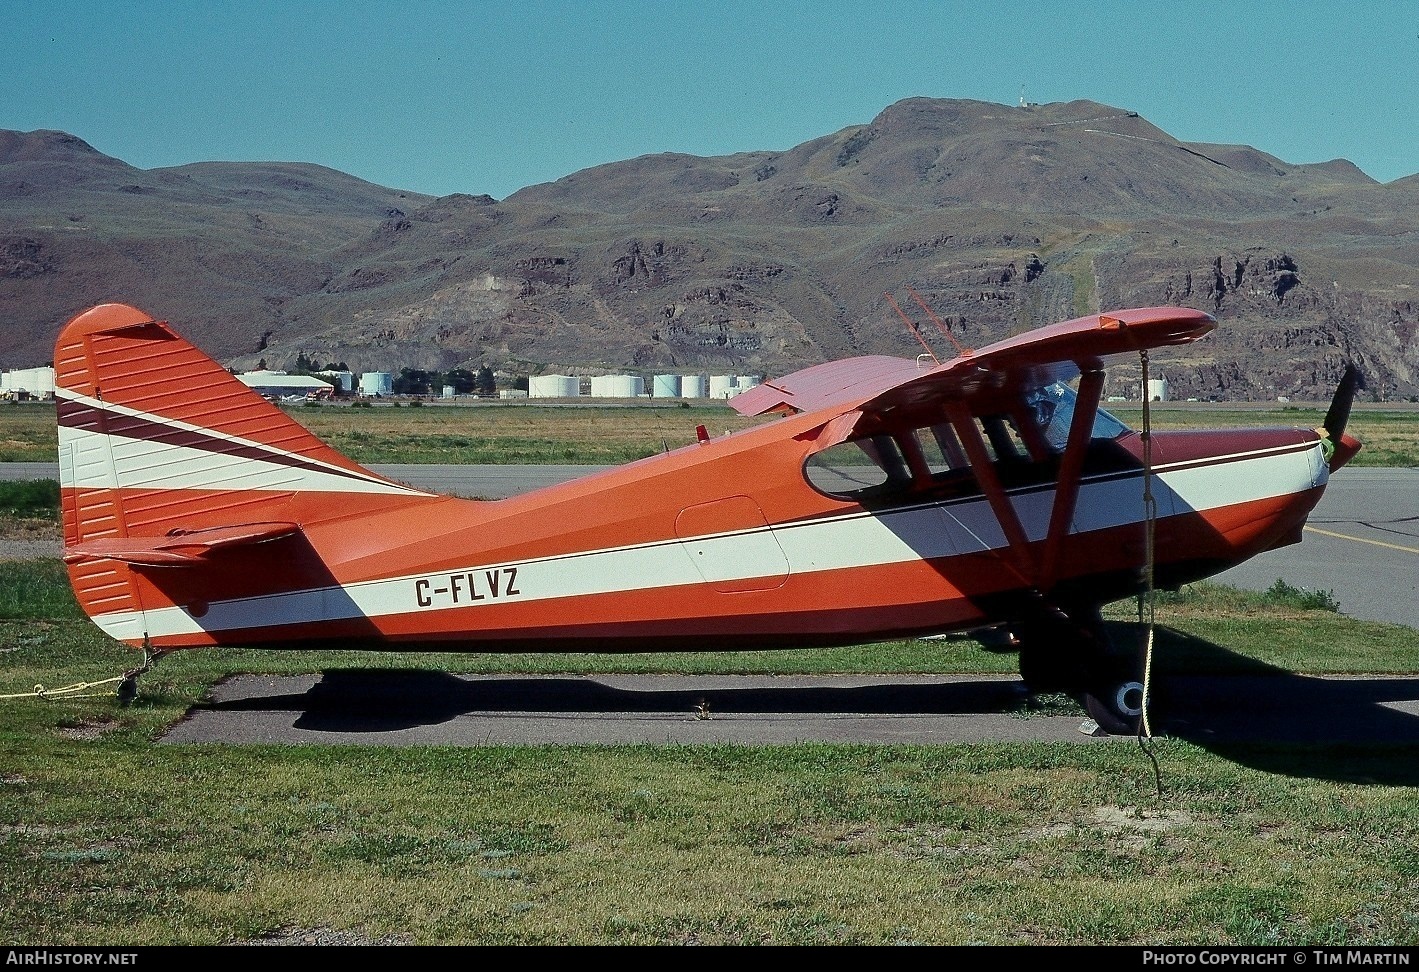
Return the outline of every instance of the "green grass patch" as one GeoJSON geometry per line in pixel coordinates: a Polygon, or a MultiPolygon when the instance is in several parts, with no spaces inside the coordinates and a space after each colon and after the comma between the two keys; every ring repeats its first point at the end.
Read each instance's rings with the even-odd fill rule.
{"type": "MultiPolygon", "coordinates": [[[[1204,747],[1172,738],[1152,741],[1164,788],[1157,791],[1151,764],[1131,742],[938,745],[400,747],[161,744],[154,742],[232,673],[297,673],[351,668],[464,672],[1011,672],[1016,659],[961,638],[893,642],[850,649],[649,655],[491,655],[192,650],[161,658],[131,705],[119,706],[109,680],[139,660],[78,616],[59,563],[22,560],[0,573],[0,712],[0,939],[97,946],[236,943],[327,935],[343,941],[439,945],[852,944],[1405,945],[1419,935],[1418,747],[1412,745],[1204,747]],[[32,690],[93,683],[76,698],[37,698],[32,690]]],[[[1286,583],[1255,594],[1203,583],[1159,599],[1158,671],[1415,672],[1419,631],[1350,620],[1286,583]]],[[[1138,637],[1135,604],[1121,601],[1107,611],[1116,638],[1138,637]]]]}
{"type": "MultiPolygon", "coordinates": [[[[369,463],[536,464],[621,464],[695,441],[695,426],[703,424],[715,435],[772,419],[745,419],[724,405],[685,407],[546,406],[517,403],[466,407],[432,406],[417,409],[333,406],[316,409],[295,406],[288,413],[319,437],[356,461],[369,463]]],[[[1359,403],[1352,413],[1348,428],[1365,446],[1352,462],[1357,466],[1419,467],[1419,410],[1359,403]]],[[[1169,402],[1151,410],[1155,430],[1237,427],[1259,425],[1311,428],[1321,425],[1325,407],[1254,406],[1169,402]]],[[[50,405],[0,406],[0,461],[54,461],[57,451],[54,410],[50,405]]],[[[1109,403],[1106,408],[1136,428],[1142,419],[1138,403],[1109,403]]]]}
{"type": "Polygon", "coordinates": [[[58,559],[38,558],[33,560],[7,561],[0,563],[0,619],[68,619],[85,617],[74,597],[64,565],[58,559]]]}
{"type": "MultiPolygon", "coordinates": [[[[1155,744],[1168,786],[1162,799],[1132,745],[794,746],[438,748],[153,746],[126,717],[73,704],[66,725],[11,736],[0,804],[0,933],[10,940],[95,945],[237,943],[325,928],[353,938],[428,944],[1176,944],[1401,944],[1414,940],[1419,818],[1407,787],[1277,775],[1163,739],[1155,744]]],[[[1319,774],[1353,770],[1355,756],[1318,752],[1308,765],[1319,774]]]]}
{"type": "MultiPolygon", "coordinates": [[[[1416,932],[1412,893],[1419,878],[1419,817],[1408,786],[1343,781],[1416,755],[1310,751],[1303,775],[1280,775],[1167,739],[1155,742],[1167,789],[1160,799],[1144,761],[1133,745],[987,744],[970,746],[418,747],[155,746],[150,739],[202,698],[214,670],[194,678],[200,651],[163,659],[130,708],[103,698],[10,702],[0,713],[7,759],[0,781],[0,934],[11,940],[101,945],[232,943],[324,929],[355,939],[434,944],[1137,944],[1403,943],[1416,932]]],[[[95,680],[128,660],[79,622],[49,622],[44,627],[0,625],[7,675],[41,681],[16,655],[95,680]]]]}
{"type": "Polygon", "coordinates": [[[45,479],[26,481],[0,481],[0,518],[7,517],[15,518],[20,517],[57,518],[59,514],[60,496],[58,481],[45,479]]]}

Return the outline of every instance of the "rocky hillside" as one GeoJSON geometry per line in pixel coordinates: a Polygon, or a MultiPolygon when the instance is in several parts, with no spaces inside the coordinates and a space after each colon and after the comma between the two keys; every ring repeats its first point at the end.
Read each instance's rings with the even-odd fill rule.
{"type": "MultiPolygon", "coordinates": [[[[300,164],[210,163],[140,171],[59,132],[0,132],[0,367],[41,363],[62,320],[94,302],[131,302],[175,323],[208,351],[238,367],[292,365],[298,354],[363,370],[492,366],[513,373],[677,370],[772,374],[858,352],[914,355],[920,350],[885,295],[919,320],[943,357],[950,349],[908,294],[916,290],[966,345],[978,346],[1029,327],[1102,309],[1169,303],[1201,308],[1219,316],[1219,331],[1198,344],[1154,359],[1176,395],[1193,397],[1326,399],[1348,359],[1363,367],[1370,396],[1419,395],[1419,175],[1380,186],[1346,161],[1294,166],[1249,147],[1181,143],[1130,111],[1089,102],[1019,107],[909,98],[870,121],[789,149],[712,158],[657,154],[588,169],[499,199],[462,194],[436,198],[374,186],[326,168],[300,164]]],[[[1125,361],[1111,371],[1111,393],[1130,393],[1137,367],[1125,361]]]]}

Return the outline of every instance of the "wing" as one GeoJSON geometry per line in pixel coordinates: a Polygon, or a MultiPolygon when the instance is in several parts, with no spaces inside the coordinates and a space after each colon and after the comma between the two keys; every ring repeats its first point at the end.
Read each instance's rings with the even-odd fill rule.
{"type": "Polygon", "coordinates": [[[1216,329],[1215,318],[1199,310],[1177,307],[1151,307],[1114,311],[1057,323],[1012,337],[930,368],[906,359],[876,356],[862,357],[815,366],[744,392],[729,401],[743,415],[757,415],[775,411],[801,412],[841,405],[869,413],[946,398],[966,396],[984,390],[1070,379],[1086,368],[1096,367],[1104,357],[1187,343],[1216,329]]]}

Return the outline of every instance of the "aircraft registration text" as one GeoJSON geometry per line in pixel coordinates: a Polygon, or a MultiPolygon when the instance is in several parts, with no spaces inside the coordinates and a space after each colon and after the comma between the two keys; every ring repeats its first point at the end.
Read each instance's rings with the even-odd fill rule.
{"type": "Polygon", "coordinates": [[[414,585],[416,602],[420,608],[466,605],[518,596],[522,593],[517,586],[518,567],[506,567],[485,570],[454,573],[435,580],[424,578],[417,580],[414,585]]]}

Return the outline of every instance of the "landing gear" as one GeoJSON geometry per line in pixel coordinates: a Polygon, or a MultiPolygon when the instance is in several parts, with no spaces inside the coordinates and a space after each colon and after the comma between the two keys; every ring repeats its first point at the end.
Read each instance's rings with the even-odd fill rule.
{"type": "Polygon", "coordinates": [[[1134,735],[1138,734],[1145,698],[1144,686],[1139,680],[1126,681],[1101,684],[1084,693],[1083,702],[1087,713],[1102,730],[1111,735],[1134,735]]]}
{"type": "Polygon", "coordinates": [[[1080,607],[1067,610],[1053,609],[1011,626],[1019,647],[1019,672],[1031,694],[1066,693],[1076,698],[1099,728],[1112,736],[1137,734],[1145,703],[1144,690],[1137,662],[1115,651],[1097,607],[1080,607]]]}
{"type": "Polygon", "coordinates": [[[143,652],[143,663],[138,667],[125,671],[119,683],[116,693],[119,705],[126,706],[136,699],[138,690],[137,681],[139,676],[151,670],[163,653],[152,648],[149,639],[145,636],[142,648],[143,652]]]}
{"type": "Polygon", "coordinates": [[[1073,694],[1083,682],[1077,653],[1070,650],[1070,641],[1077,637],[1060,625],[1021,625],[1016,635],[1019,646],[1019,673],[1031,695],[1063,693],[1073,694]]]}

